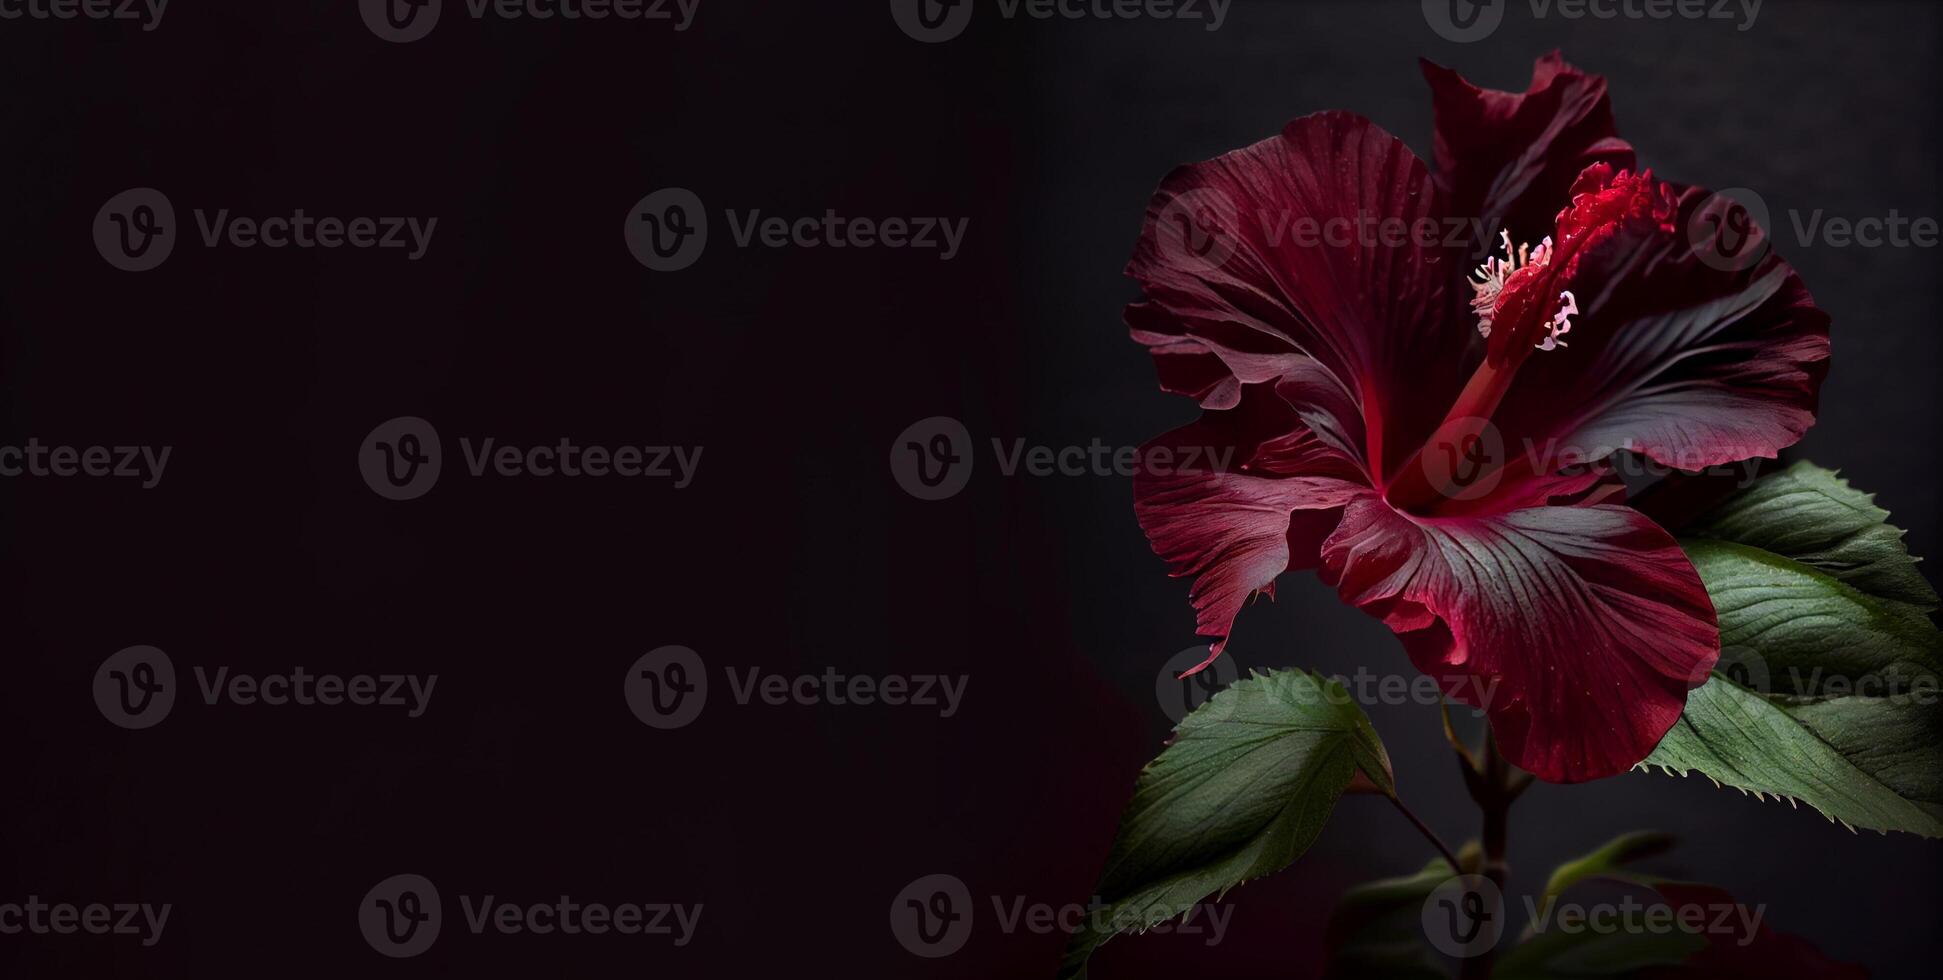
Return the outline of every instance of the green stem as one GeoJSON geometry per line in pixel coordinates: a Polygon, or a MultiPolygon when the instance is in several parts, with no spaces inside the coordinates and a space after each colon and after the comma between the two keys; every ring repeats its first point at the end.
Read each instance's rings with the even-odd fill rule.
{"type": "MultiPolygon", "coordinates": [[[[1463,762],[1467,787],[1483,812],[1482,842],[1484,853],[1483,875],[1503,894],[1507,880],[1508,816],[1511,805],[1530,783],[1530,777],[1512,767],[1499,750],[1488,728],[1481,757],[1475,765],[1467,759],[1463,762]]],[[[1460,980],[1484,980],[1490,976],[1496,953],[1495,947],[1481,955],[1465,960],[1460,971],[1460,980]]]]}
{"type": "Polygon", "coordinates": [[[1435,832],[1397,796],[1389,796],[1398,809],[1423,835],[1440,853],[1456,874],[1462,874],[1462,868],[1457,857],[1435,832]]]}

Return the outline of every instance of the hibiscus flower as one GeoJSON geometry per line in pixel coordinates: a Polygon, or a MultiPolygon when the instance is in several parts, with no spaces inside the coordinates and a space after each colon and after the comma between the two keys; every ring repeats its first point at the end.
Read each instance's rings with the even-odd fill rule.
{"type": "Polygon", "coordinates": [[[1435,108],[1435,172],[1370,120],[1340,111],[1300,117],[1271,139],[1170,173],[1153,198],[1128,271],[1145,295],[1126,310],[1133,337],[1151,350],[1163,389],[1197,399],[1202,418],[1148,445],[1227,463],[1135,478],[1136,513],[1155,550],[1192,583],[1199,628],[1219,658],[1240,608],[1287,569],[1316,570],[1344,599],[1390,626],[1419,670],[1438,679],[1449,697],[1482,708],[1507,759],[1544,779],[1568,783],[1622,773],[1643,759],[1682,713],[1687,691],[1703,683],[1720,652],[1715,612],[1698,576],[1669,533],[1628,505],[1613,463],[1638,457],[1688,471],[1778,454],[1812,424],[1828,355],[1827,321],[1794,271],[1722,197],[1655,179],[1616,134],[1605,82],[1552,54],[1539,60],[1526,93],[1482,90],[1448,69],[1425,63],[1435,108]]]}

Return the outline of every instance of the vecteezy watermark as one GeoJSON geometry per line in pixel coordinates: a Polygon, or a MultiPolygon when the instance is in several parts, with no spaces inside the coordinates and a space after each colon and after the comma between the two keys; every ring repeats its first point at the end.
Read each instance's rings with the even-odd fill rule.
{"type": "MultiPolygon", "coordinates": [[[[932,959],[949,956],[962,949],[971,936],[977,916],[972,892],[960,878],[949,874],[931,874],[916,879],[897,893],[889,909],[890,930],[898,943],[915,956],[932,959]]],[[[1005,935],[1072,933],[1084,925],[1106,934],[1143,925],[1136,910],[1124,909],[1117,913],[1097,896],[1089,902],[1058,905],[1031,902],[1026,896],[988,896],[997,930],[1005,935]]],[[[1206,946],[1218,945],[1225,936],[1233,911],[1232,907],[1196,903],[1181,915],[1145,931],[1201,937],[1206,946]]]]}
{"type": "MultiPolygon", "coordinates": [[[[761,209],[724,210],[729,235],[737,248],[859,249],[878,248],[936,252],[940,260],[949,261],[958,255],[968,232],[969,218],[923,217],[847,217],[827,208],[821,215],[765,215],[761,209]]],[[[709,238],[710,220],[698,194],[682,188],[663,188],[644,197],[630,208],[625,218],[624,241],[630,253],[646,268],[662,272],[678,271],[692,265],[701,257],[709,238]]]]}
{"type": "Polygon", "coordinates": [[[39,439],[30,437],[24,445],[0,445],[0,477],[65,478],[81,477],[139,479],[143,490],[154,488],[162,478],[172,452],[171,446],[77,446],[42,443],[39,439]]]}
{"type": "Polygon", "coordinates": [[[127,729],[138,730],[158,725],[172,711],[176,697],[176,679],[172,661],[160,649],[150,646],[133,646],[114,653],[98,667],[93,679],[92,692],[97,707],[110,722],[127,729]]]}
{"type": "MultiPolygon", "coordinates": [[[[1710,194],[1688,217],[1685,230],[1691,247],[1699,259],[1716,270],[1735,271],[1752,267],[1766,257],[1779,230],[1771,221],[1771,210],[1760,194],[1748,188],[1731,188],[1710,194]]],[[[1829,215],[1824,208],[1807,211],[1789,209],[1786,230],[1792,232],[1792,244],[1799,247],[1858,248],[1934,248],[1943,242],[1943,225],[1934,217],[1906,215],[1894,207],[1882,215],[1829,215]]]]}
{"type": "Polygon", "coordinates": [[[642,722],[658,729],[669,730],[685,727],[699,716],[707,701],[708,681],[706,668],[696,651],[682,646],[665,646],[646,653],[631,665],[624,679],[623,696],[632,713],[642,722]]]}
{"type": "MultiPolygon", "coordinates": [[[[533,445],[502,444],[492,436],[478,439],[462,436],[459,441],[466,473],[471,477],[564,479],[613,477],[670,481],[674,490],[686,489],[696,478],[704,447],[629,445],[612,447],[580,444],[564,436],[556,442],[533,445]]],[[[430,492],[444,470],[442,444],[437,431],[423,419],[409,416],[392,419],[372,429],[359,448],[358,465],[363,480],[376,493],[389,500],[411,500],[430,492]]]]}
{"type": "Polygon", "coordinates": [[[931,501],[947,499],[962,491],[969,481],[975,463],[970,434],[962,423],[950,417],[936,416],[915,422],[899,434],[892,444],[889,457],[890,470],[897,483],[907,492],[918,499],[931,501]]]}
{"type": "Polygon", "coordinates": [[[974,910],[971,894],[962,880],[947,874],[934,874],[918,878],[903,889],[893,898],[889,912],[891,932],[901,946],[913,954],[925,958],[939,958],[953,954],[964,946],[972,931],[974,910]]]}
{"type": "Polygon", "coordinates": [[[1436,432],[1419,457],[1426,482],[1444,497],[1453,500],[1477,500],[1489,495],[1503,479],[1505,465],[1509,462],[1501,431],[1486,418],[1467,417],[1448,422],[1436,432]]]}
{"type": "MultiPolygon", "coordinates": [[[[693,941],[705,907],[700,903],[627,902],[623,903],[584,902],[565,895],[529,902],[504,901],[496,894],[458,896],[463,928],[470,935],[538,936],[623,935],[670,941],[677,948],[693,941]]],[[[437,888],[423,875],[401,874],[383,880],[368,891],[358,905],[358,928],[368,944],[380,954],[393,958],[410,958],[426,952],[443,932],[445,907],[437,888]]]]}
{"type": "Polygon", "coordinates": [[[1132,477],[1140,475],[1163,476],[1181,473],[1225,470],[1233,460],[1234,448],[1229,446],[1154,446],[1108,445],[1095,436],[1085,445],[1030,445],[1023,439],[991,439],[992,451],[1000,473],[1008,478],[1022,474],[1033,477],[1132,477]]]}
{"type": "Polygon", "coordinates": [[[1501,678],[1472,675],[1455,677],[1443,682],[1427,674],[1407,674],[1378,672],[1359,666],[1353,673],[1332,675],[1331,679],[1342,688],[1343,695],[1339,696],[1325,688],[1323,696],[1325,701],[1341,700],[1366,707],[1406,705],[1441,706],[1451,697],[1482,711],[1491,704],[1501,685],[1501,678]]]}
{"type": "MultiPolygon", "coordinates": [[[[656,24],[671,24],[674,31],[683,32],[693,25],[701,0],[462,0],[466,13],[474,20],[494,19],[512,21],[601,21],[614,20],[656,24]]],[[[360,13],[366,25],[378,37],[391,43],[407,43],[428,36],[440,19],[446,0],[359,0],[360,13]]]]}
{"type": "MultiPolygon", "coordinates": [[[[1586,904],[1567,902],[1555,895],[1541,900],[1528,895],[1522,899],[1531,934],[1666,935],[1677,933],[1699,936],[1726,937],[1742,947],[1756,940],[1766,906],[1745,906],[1731,901],[1697,902],[1645,901],[1629,893],[1617,901],[1586,904]]],[[[1495,949],[1507,925],[1503,894],[1495,883],[1482,875],[1468,874],[1451,878],[1433,891],[1421,906],[1420,922],[1425,935],[1437,950],[1463,960],[1495,949]]]]}
{"type": "MultiPolygon", "coordinates": [[[[1205,31],[1218,31],[1226,21],[1232,0],[977,0],[988,3],[1005,20],[1031,19],[1040,21],[1061,20],[1170,20],[1202,24],[1205,31]]],[[[963,33],[973,18],[974,0],[890,0],[893,19],[906,35],[924,43],[939,43],[951,40],[963,33]]]]}
{"type": "Polygon", "coordinates": [[[1844,672],[1792,663],[1777,671],[1757,649],[1728,643],[1722,647],[1716,663],[1697,665],[1690,682],[1696,686],[1716,676],[1738,686],[1760,694],[1821,699],[1847,697],[1889,700],[1909,705],[1928,706],[1943,702],[1943,679],[1935,673],[1913,665],[1892,662],[1863,673],[1844,672]]]}
{"type": "MultiPolygon", "coordinates": [[[[968,685],[968,675],[916,674],[875,675],[843,672],[829,666],[818,672],[794,674],[772,673],[754,665],[745,669],[725,667],[723,671],[731,697],[737,705],[862,707],[877,706],[935,710],[940,718],[949,719],[959,713],[968,685]]],[[[624,678],[623,697],[631,712],[644,723],[663,730],[682,728],[698,718],[708,698],[709,685],[706,668],[696,651],[683,646],[665,646],[646,653],[632,664],[624,678]]]]}
{"type": "Polygon", "coordinates": [[[1496,247],[1489,224],[1482,216],[1404,217],[1360,211],[1356,214],[1322,217],[1281,208],[1242,208],[1229,194],[1214,188],[1198,188],[1176,194],[1165,203],[1154,225],[1154,247],[1172,264],[1191,271],[1212,271],[1225,265],[1243,241],[1259,243],[1259,247],[1339,250],[1352,247],[1371,249],[1459,249],[1480,260],[1496,247]]]}
{"type": "MultiPolygon", "coordinates": [[[[204,705],[213,707],[222,704],[243,708],[295,706],[332,708],[341,707],[400,709],[406,718],[417,719],[426,713],[439,675],[315,673],[299,665],[281,673],[245,673],[223,665],[212,670],[196,664],[192,669],[197,692],[204,705]]],[[[134,646],[115,652],[97,668],[91,688],[96,706],[109,722],[132,731],[149,728],[161,723],[173,710],[178,699],[177,674],[171,658],[154,646],[134,646]]]]}
{"type": "Polygon", "coordinates": [[[687,268],[700,258],[708,239],[708,217],[706,209],[697,195],[683,188],[664,188],[645,196],[630,209],[624,220],[624,241],[632,255],[643,265],[655,271],[668,272],[687,268]]]}
{"type": "MultiPolygon", "coordinates": [[[[1022,438],[989,440],[997,471],[1006,478],[1109,477],[1160,476],[1226,470],[1233,460],[1234,447],[1196,446],[1150,446],[1110,445],[1096,437],[1083,444],[1053,445],[1033,444],[1022,438]]],[[[975,443],[964,425],[953,417],[933,416],[908,425],[891,443],[888,466],[895,481],[907,492],[921,500],[933,501],[950,498],[966,488],[975,465],[975,443]]]]}
{"type": "MultiPolygon", "coordinates": [[[[1563,20],[1706,21],[1735,23],[1737,32],[1750,30],[1757,20],[1763,0],[1525,0],[1534,21],[1555,18],[1563,20]]],[[[1460,43],[1478,42],[1492,35],[1502,23],[1507,9],[1515,0],[1421,0],[1425,19],[1433,31],[1447,40],[1460,43]]]]}
{"type": "Polygon", "coordinates": [[[1505,910],[1502,892],[1494,882],[1482,875],[1468,874],[1454,877],[1437,887],[1425,900],[1421,908],[1420,923],[1427,938],[1436,949],[1453,957],[1470,958],[1495,949],[1505,929],[1505,910]]]}
{"type": "MultiPolygon", "coordinates": [[[[1423,705],[1437,708],[1452,699],[1481,710],[1488,708],[1499,691],[1501,679],[1472,675],[1442,681],[1428,674],[1381,672],[1360,665],[1351,673],[1329,675],[1335,685],[1293,689],[1277,697],[1292,698],[1297,705],[1316,704],[1374,706],[1423,705]]],[[[1155,677],[1155,694],[1164,714],[1177,724],[1195,710],[1219,711],[1220,705],[1203,709],[1219,692],[1235,683],[1242,671],[1231,650],[1208,663],[1209,646],[1201,645],[1182,650],[1165,662],[1155,677]],[[1206,666],[1192,675],[1184,673],[1206,662],[1206,666]]]]}
{"type": "Polygon", "coordinates": [[[0,935],[72,936],[77,935],[137,938],[142,947],[153,947],[161,941],[173,904],[153,905],[146,903],[91,903],[81,904],[47,901],[31,894],[24,902],[0,903],[0,935]]]}
{"type": "MultiPolygon", "coordinates": [[[[314,217],[299,207],[287,216],[254,217],[234,215],[227,207],[211,212],[200,208],[193,211],[196,236],[205,248],[332,249],[388,250],[401,253],[410,262],[425,256],[439,220],[435,217],[314,217]]],[[[168,259],[183,236],[173,205],[165,194],[152,188],[137,187],[112,196],[97,213],[92,227],[97,250],[110,265],[124,271],[139,272],[153,269],[168,259]]]]}
{"type": "Polygon", "coordinates": [[[443,924],[442,900],[435,886],[424,876],[413,874],[399,874],[381,881],[366,893],[358,908],[358,926],[367,943],[383,955],[394,958],[410,958],[426,952],[437,939],[443,924]]]}
{"type": "Polygon", "coordinates": [[[1766,905],[1746,906],[1732,901],[1667,903],[1643,901],[1629,893],[1618,901],[1587,904],[1566,902],[1555,896],[1541,902],[1528,895],[1523,901],[1533,934],[1553,932],[1569,935],[1592,934],[1603,935],[1624,934],[1665,935],[1676,933],[1725,937],[1738,946],[1747,946],[1757,938],[1766,909],[1766,905]]]}
{"type": "Polygon", "coordinates": [[[1234,683],[1240,676],[1239,665],[1233,653],[1226,653],[1208,664],[1210,649],[1206,644],[1187,648],[1177,653],[1162,665],[1154,679],[1156,700],[1165,716],[1177,724],[1205,704],[1223,689],[1234,683]],[[1192,675],[1185,673],[1198,667],[1203,667],[1192,675]]]}
{"type": "Polygon", "coordinates": [[[67,21],[81,19],[101,21],[140,22],[143,33],[155,30],[163,20],[169,0],[0,0],[0,20],[11,21],[25,19],[67,21]]]}
{"type": "Polygon", "coordinates": [[[1509,446],[1497,426],[1486,418],[1470,417],[1447,421],[1423,448],[1418,462],[1427,484],[1445,499],[1471,502],[1485,498],[1500,485],[1516,454],[1520,461],[1519,472],[1592,477],[1603,475],[1647,480],[1668,477],[1676,472],[1734,479],[1738,487],[1750,486],[1758,477],[1763,460],[1752,458],[1731,463],[1714,463],[1701,447],[1656,447],[1653,452],[1668,459],[1657,458],[1629,436],[1615,445],[1580,445],[1557,438],[1524,437],[1509,446]]]}

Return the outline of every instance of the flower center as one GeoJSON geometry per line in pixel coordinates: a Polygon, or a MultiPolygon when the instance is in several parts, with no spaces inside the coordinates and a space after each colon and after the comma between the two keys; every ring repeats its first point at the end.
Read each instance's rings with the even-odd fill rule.
{"type": "MultiPolygon", "coordinates": [[[[1521,365],[1534,350],[1550,351],[1568,346],[1565,338],[1581,311],[1572,287],[1580,279],[1582,261],[1594,247],[1608,242],[1626,227],[1653,226],[1671,232],[1674,204],[1668,187],[1654,180],[1649,170],[1636,174],[1596,163],[1580,174],[1570,191],[1570,204],[1557,215],[1555,233],[1536,246],[1514,245],[1508,231],[1501,232],[1504,255],[1488,257],[1475,273],[1471,306],[1486,344],[1485,357],[1434,434],[1394,475],[1384,493],[1392,506],[1414,513],[1430,513],[1447,500],[1458,499],[1446,481],[1427,472],[1426,459],[1447,458],[1474,444],[1503,399],[1521,365]]],[[[1507,460],[1496,460],[1492,467],[1503,467],[1507,460]]]]}
{"type": "MultiPolygon", "coordinates": [[[[1516,324],[1530,318],[1533,306],[1549,292],[1539,288],[1549,269],[1553,251],[1553,239],[1548,235],[1535,250],[1527,243],[1514,248],[1508,231],[1501,231],[1505,258],[1490,257],[1476,271],[1472,284],[1475,294],[1471,302],[1481,336],[1490,339],[1495,324],[1501,319],[1516,324]]],[[[1572,329],[1571,316],[1580,313],[1572,291],[1559,292],[1557,310],[1546,323],[1548,334],[1534,343],[1535,349],[1547,351],[1569,345],[1561,338],[1572,329]]]]}

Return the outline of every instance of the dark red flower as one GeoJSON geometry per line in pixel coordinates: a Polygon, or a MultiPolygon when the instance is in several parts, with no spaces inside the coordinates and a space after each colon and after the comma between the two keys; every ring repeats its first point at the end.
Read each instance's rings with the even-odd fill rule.
{"type": "Polygon", "coordinates": [[[1604,81],[1552,55],[1540,60],[1527,93],[1483,91],[1445,68],[1425,65],[1436,109],[1436,173],[1370,120],[1337,111],[1297,118],[1276,138],[1170,173],[1154,197],[1128,272],[1145,293],[1126,313],[1134,338],[1151,349],[1163,389],[1197,398],[1203,418],[1151,445],[1232,450],[1223,467],[1137,476],[1136,511],[1157,552],[1193,584],[1199,628],[1218,658],[1240,607],[1287,569],[1316,569],[1344,598],[1394,629],[1418,669],[1437,678],[1452,697],[1484,708],[1509,759],[1545,779],[1570,782],[1620,773],[1647,756],[1718,658],[1718,629],[1709,596],[1670,534],[1624,503],[1613,461],[1640,457],[1688,471],[1776,454],[1811,426],[1828,353],[1827,320],[1789,265],[1760,246],[1697,252],[1720,198],[1637,171],[1632,147],[1616,136],[1604,81]]]}

